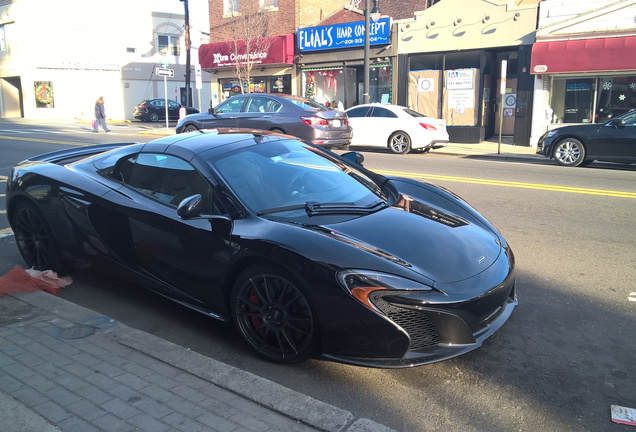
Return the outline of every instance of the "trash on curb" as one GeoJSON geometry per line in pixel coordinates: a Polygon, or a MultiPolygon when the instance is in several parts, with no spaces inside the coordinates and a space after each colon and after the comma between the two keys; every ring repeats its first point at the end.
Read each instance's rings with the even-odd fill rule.
{"type": "Polygon", "coordinates": [[[623,407],[616,405],[611,405],[611,414],[612,422],[617,423],[633,426],[636,426],[636,409],[623,407]]]}
{"type": "Polygon", "coordinates": [[[52,270],[39,271],[34,269],[30,269],[26,270],[16,265],[12,270],[0,278],[0,295],[8,293],[43,291],[56,295],[63,288],[72,283],[71,277],[60,277],[52,270]]]}

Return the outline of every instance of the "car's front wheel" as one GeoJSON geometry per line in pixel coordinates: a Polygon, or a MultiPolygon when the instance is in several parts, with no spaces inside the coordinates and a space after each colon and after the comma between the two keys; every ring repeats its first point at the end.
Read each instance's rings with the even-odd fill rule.
{"type": "Polygon", "coordinates": [[[155,112],[151,112],[148,117],[150,122],[158,122],[159,118],[159,114],[155,112]]]}
{"type": "Polygon", "coordinates": [[[572,138],[565,138],[557,143],[553,155],[558,164],[565,166],[571,166],[575,167],[583,164],[585,157],[585,149],[583,145],[579,140],[572,138]]]}
{"type": "Polygon", "coordinates": [[[234,323],[243,338],[253,350],[270,361],[289,364],[302,361],[308,358],[314,351],[317,338],[316,316],[307,298],[301,289],[300,284],[281,269],[272,269],[262,264],[246,269],[236,281],[232,290],[231,311],[234,323]]]}
{"type": "Polygon", "coordinates": [[[189,124],[183,128],[183,133],[185,133],[197,131],[199,130],[196,126],[189,124]]]}
{"type": "Polygon", "coordinates": [[[14,232],[17,245],[20,252],[27,265],[38,270],[50,270],[59,271],[62,266],[62,262],[59,251],[51,230],[44,218],[34,205],[28,202],[24,201],[18,204],[12,216],[12,228],[14,232]]]}
{"type": "Polygon", "coordinates": [[[411,140],[408,134],[401,132],[394,132],[389,139],[388,147],[393,153],[398,154],[404,154],[409,152],[411,148],[411,140]]]}

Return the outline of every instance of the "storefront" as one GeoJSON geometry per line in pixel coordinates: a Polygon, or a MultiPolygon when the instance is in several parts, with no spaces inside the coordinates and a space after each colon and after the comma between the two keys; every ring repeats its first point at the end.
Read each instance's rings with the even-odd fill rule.
{"type": "Polygon", "coordinates": [[[636,1],[616,2],[612,0],[600,0],[592,4],[583,4],[575,0],[568,0],[559,3],[541,2],[539,14],[539,28],[536,33],[536,42],[532,48],[531,71],[535,78],[534,93],[535,103],[532,128],[531,146],[536,146],[539,138],[545,131],[566,124],[601,123],[636,108],[636,41],[633,18],[636,13],[636,1]]]}
{"type": "Polygon", "coordinates": [[[233,95],[244,93],[277,93],[292,94],[296,93],[294,63],[294,35],[285,35],[273,38],[271,45],[262,50],[249,53],[238,51],[238,57],[233,48],[233,42],[221,42],[202,45],[199,49],[199,59],[202,69],[211,73],[212,81],[212,97],[209,105],[214,106],[233,95]],[[240,82],[237,76],[237,62],[245,64],[248,55],[252,66],[249,75],[249,84],[246,79],[240,82]]]}
{"type": "Polygon", "coordinates": [[[626,53],[636,53],[636,37],[615,37],[610,38],[583,39],[567,41],[540,42],[535,44],[532,51],[532,72],[546,82],[549,92],[548,110],[551,114],[550,124],[575,123],[601,123],[636,108],[636,56],[626,53]]]}
{"type": "Polygon", "coordinates": [[[400,80],[398,101],[428,116],[445,119],[451,142],[480,142],[500,133],[514,138],[514,144],[528,145],[531,120],[528,110],[532,104],[532,78],[529,72],[530,54],[536,26],[537,4],[514,6],[479,0],[447,0],[416,14],[413,19],[397,21],[400,80]],[[500,95],[502,64],[505,64],[505,93],[500,95]]]}
{"type": "MultiPolygon", "coordinates": [[[[364,94],[364,21],[353,22],[316,27],[298,29],[298,62],[301,72],[300,95],[331,106],[335,108],[346,109],[362,103],[364,94]]],[[[371,21],[369,36],[370,43],[369,68],[369,98],[371,102],[395,103],[394,94],[397,86],[393,75],[395,55],[394,46],[391,42],[391,18],[382,18],[376,22],[371,21]]]]}

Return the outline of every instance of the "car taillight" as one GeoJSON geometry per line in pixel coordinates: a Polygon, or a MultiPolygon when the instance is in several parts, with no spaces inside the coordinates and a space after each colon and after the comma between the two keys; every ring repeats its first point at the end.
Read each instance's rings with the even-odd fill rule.
{"type": "Polygon", "coordinates": [[[431,131],[435,131],[438,129],[434,126],[426,123],[420,123],[421,126],[427,130],[431,131]]]}
{"type": "Polygon", "coordinates": [[[301,116],[300,118],[305,124],[313,126],[318,126],[320,125],[325,126],[329,124],[327,120],[319,117],[313,116],[301,116]]]}
{"type": "Polygon", "coordinates": [[[142,109],[146,109],[149,107],[145,105],[142,105],[137,108],[142,109]]]}

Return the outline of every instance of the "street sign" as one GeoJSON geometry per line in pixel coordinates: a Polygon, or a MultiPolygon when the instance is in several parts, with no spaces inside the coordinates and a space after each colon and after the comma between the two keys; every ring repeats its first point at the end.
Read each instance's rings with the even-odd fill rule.
{"type": "Polygon", "coordinates": [[[156,68],[156,74],[157,76],[170,77],[174,77],[174,69],[160,68],[156,68]]]}

